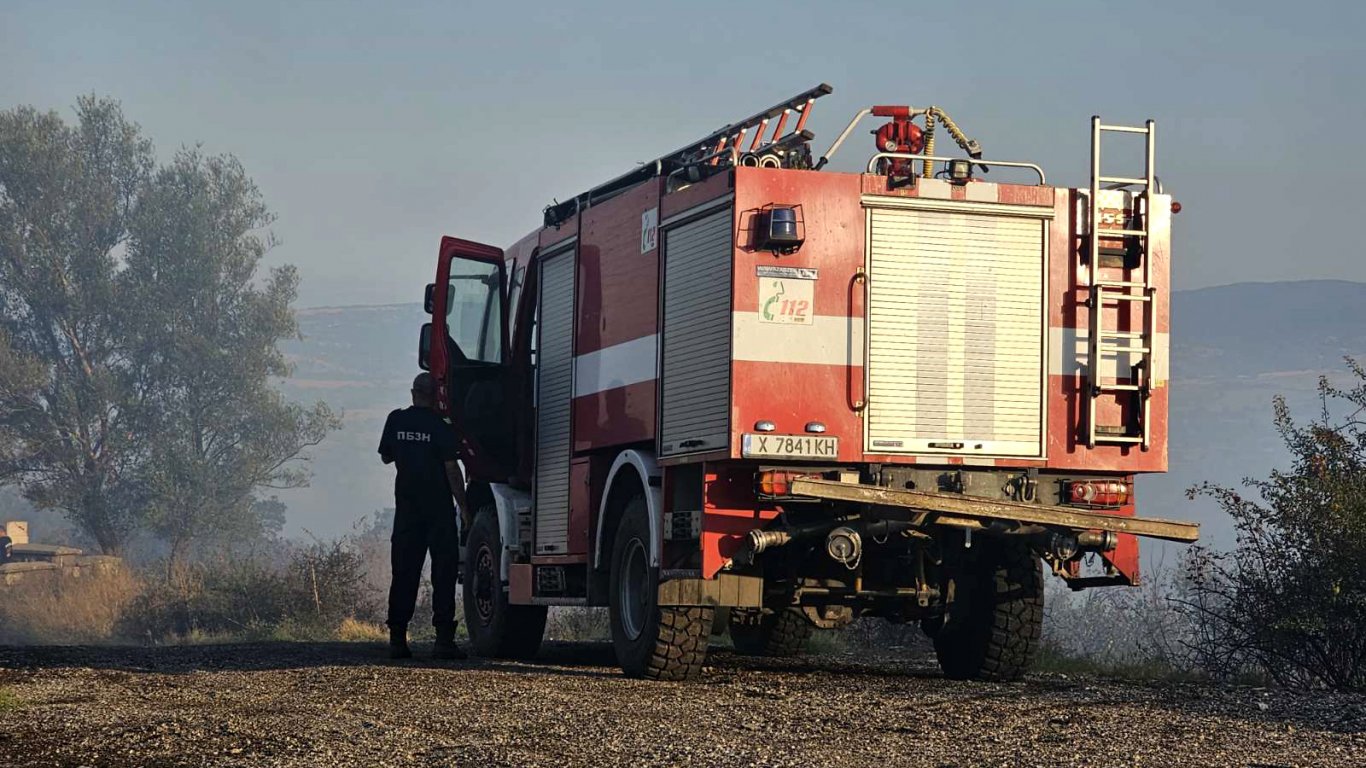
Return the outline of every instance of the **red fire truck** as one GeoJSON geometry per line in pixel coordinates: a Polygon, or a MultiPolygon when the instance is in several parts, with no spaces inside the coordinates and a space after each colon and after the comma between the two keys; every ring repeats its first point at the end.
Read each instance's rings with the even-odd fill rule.
{"type": "Polygon", "coordinates": [[[479,654],[526,658],[540,645],[548,606],[607,606],[618,660],[628,675],[684,680],[700,672],[711,636],[725,628],[742,654],[797,653],[814,628],[836,628],[863,616],[921,624],[948,676],[1012,680],[1026,668],[1041,628],[1044,564],[1075,588],[1138,583],[1138,536],[1193,542],[1196,525],[1136,517],[1133,477],[1167,468],[1169,245],[1171,215],[1180,208],[1161,190],[1154,168],[1154,123],[1129,128],[1092,121],[1090,187],[1051,187],[1037,164],[988,160],[940,107],[877,106],[861,110],[823,156],[814,159],[806,123],[816,99],[832,91],[822,84],[544,211],[543,225],[506,249],[444,237],[418,356],[438,381],[440,410],[458,427],[476,515],[467,539],[463,586],[471,642],[479,654]],[[1130,178],[1101,173],[1101,137],[1129,133],[1146,148],[1146,168],[1130,178]],[[826,165],[862,119],[883,118],[864,172],[832,173],[826,165]],[[936,132],[953,140],[963,155],[935,155],[936,132]]]}

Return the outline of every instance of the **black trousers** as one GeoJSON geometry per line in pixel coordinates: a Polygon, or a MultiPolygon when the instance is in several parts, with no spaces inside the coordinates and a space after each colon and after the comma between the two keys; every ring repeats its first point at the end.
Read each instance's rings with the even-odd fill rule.
{"type": "Polygon", "coordinates": [[[432,559],[431,578],[433,593],[433,625],[438,628],[455,627],[455,592],[459,559],[459,543],[455,509],[444,505],[424,505],[399,497],[396,507],[391,545],[392,580],[389,596],[387,625],[394,628],[406,627],[413,618],[424,562],[429,551],[432,559]]]}

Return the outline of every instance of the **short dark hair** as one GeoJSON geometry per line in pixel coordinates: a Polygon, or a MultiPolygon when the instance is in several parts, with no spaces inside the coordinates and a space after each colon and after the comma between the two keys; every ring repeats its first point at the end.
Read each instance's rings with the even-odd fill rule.
{"type": "Polygon", "coordinates": [[[429,398],[434,397],[436,389],[434,378],[427,372],[422,372],[417,375],[413,381],[411,390],[413,394],[429,398]]]}

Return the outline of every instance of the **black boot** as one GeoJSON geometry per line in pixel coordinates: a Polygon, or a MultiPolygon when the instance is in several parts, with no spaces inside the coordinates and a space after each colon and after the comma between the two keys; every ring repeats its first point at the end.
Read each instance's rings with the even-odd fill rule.
{"type": "Polygon", "coordinates": [[[389,655],[391,659],[408,659],[412,657],[412,653],[407,642],[407,629],[404,625],[403,627],[390,627],[389,655]]]}
{"type": "Polygon", "coordinates": [[[441,660],[464,660],[468,655],[455,644],[455,631],[457,627],[453,624],[436,628],[436,639],[433,650],[433,658],[441,660]]]}

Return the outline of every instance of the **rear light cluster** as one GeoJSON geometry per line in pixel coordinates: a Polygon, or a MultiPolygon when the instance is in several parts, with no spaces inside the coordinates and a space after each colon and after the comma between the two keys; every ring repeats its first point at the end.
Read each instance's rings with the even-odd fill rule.
{"type": "Polygon", "coordinates": [[[1070,503],[1076,505],[1111,507],[1119,507],[1128,503],[1130,496],[1130,488],[1127,483],[1116,481],[1074,481],[1069,484],[1068,498],[1070,503]]]}
{"type": "Polygon", "coordinates": [[[777,470],[765,470],[757,473],[755,479],[755,490],[758,495],[769,497],[786,496],[790,494],[790,487],[792,482],[805,474],[803,473],[777,470]]]}

